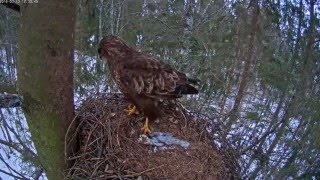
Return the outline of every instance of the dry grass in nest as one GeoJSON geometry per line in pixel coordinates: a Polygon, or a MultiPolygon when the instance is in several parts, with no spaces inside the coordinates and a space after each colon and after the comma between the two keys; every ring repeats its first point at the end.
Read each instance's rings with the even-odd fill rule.
{"type": "Polygon", "coordinates": [[[67,179],[211,179],[237,179],[238,173],[235,169],[231,169],[230,165],[225,160],[225,153],[214,148],[211,137],[207,130],[211,126],[209,121],[197,118],[185,112],[182,113],[182,108],[175,105],[161,107],[166,113],[159,121],[152,124],[153,131],[160,132],[168,132],[175,137],[190,143],[188,148],[177,147],[160,150],[155,151],[155,146],[137,141],[141,134],[140,129],[143,124],[143,115],[127,116],[123,110],[130,104],[120,94],[111,94],[104,97],[94,98],[85,101],[78,111],[76,120],[78,124],[76,131],[72,136],[79,138],[80,150],[75,156],[68,159],[75,161],[75,165],[66,172],[67,179]]]}

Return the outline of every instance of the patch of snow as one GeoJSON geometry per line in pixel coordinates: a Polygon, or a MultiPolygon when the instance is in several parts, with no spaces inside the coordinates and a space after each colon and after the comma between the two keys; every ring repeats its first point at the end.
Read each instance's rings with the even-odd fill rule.
{"type": "Polygon", "coordinates": [[[151,138],[145,135],[140,135],[139,139],[138,137],[138,142],[145,144],[149,144],[153,146],[154,148],[154,152],[161,150],[173,149],[177,147],[178,146],[182,147],[185,149],[187,149],[189,147],[190,143],[184,140],[181,140],[175,137],[170,133],[164,132],[154,132],[151,138]]]}

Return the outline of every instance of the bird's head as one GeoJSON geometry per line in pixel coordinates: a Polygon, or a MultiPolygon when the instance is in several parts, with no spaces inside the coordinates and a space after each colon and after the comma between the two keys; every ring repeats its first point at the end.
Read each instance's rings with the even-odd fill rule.
{"type": "Polygon", "coordinates": [[[98,52],[101,59],[105,59],[108,61],[112,61],[116,62],[121,60],[126,57],[129,52],[130,52],[130,48],[126,43],[125,41],[118,37],[114,36],[107,36],[100,41],[99,46],[98,52]]]}

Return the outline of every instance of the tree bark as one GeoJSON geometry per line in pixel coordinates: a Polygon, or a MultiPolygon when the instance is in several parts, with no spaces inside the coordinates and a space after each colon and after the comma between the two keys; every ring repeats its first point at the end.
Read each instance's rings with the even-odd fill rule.
{"type": "MultiPolygon", "coordinates": [[[[45,170],[48,179],[64,179],[63,172],[67,166],[64,148],[65,142],[65,135],[70,123],[74,116],[73,93],[73,59],[74,37],[76,10],[76,3],[71,0],[47,0],[32,4],[22,3],[21,8],[21,28],[19,34],[19,51],[18,74],[18,85],[20,93],[24,98],[23,109],[27,118],[27,122],[41,163],[45,170]]],[[[71,151],[75,151],[75,142],[73,142],[74,149],[71,148],[67,150],[67,156],[71,155],[71,151]]]]}
{"type": "Polygon", "coordinates": [[[185,59],[183,63],[183,71],[188,72],[190,72],[192,68],[190,65],[192,61],[192,41],[191,43],[192,34],[194,26],[194,17],[195,5],[195,1],[193,0],[186,0],[184,6],[185,6],[184,11],[184,15],[183,19],[184,23],[183,38],[183,47],[185,52],[184,57],[185,59]]]}
{"type": "Polygon", "coordinates": [[[244,97],[245,90],[247,86],[248,80],[250,73],[250,68],[254,51],[254,46],[256,35],[258,28],[258,23],[259,9],[258,0],[255,0],[251,3],[253,3],[253,9],[251,23],[250,37],[249,42],[248,53],[244,63],[244,68],[241,76],[241,80],[237,94],[235,100],[232,110],[230,112],[230,119],[227,125],[228,132],[231,126],[235,120],[237,116],[238,110],[243,97],[244,97]]]}

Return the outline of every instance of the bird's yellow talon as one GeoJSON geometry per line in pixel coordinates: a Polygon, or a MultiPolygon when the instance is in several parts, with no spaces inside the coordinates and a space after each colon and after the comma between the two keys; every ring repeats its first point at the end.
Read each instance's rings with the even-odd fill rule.
{"type": "Polygon", "coordinates": [[[128,114],[126,115],[139,114],[138,110],[137,110],[136,106],[132,105],[129,105],[127,109],[123,110],[128,114]]]}
{"type": "Polygon", "coordinates": [[[143,127],[142,126],[141,130],[143,134],[151,134],[152,132],[149,127],[148,119],[147,117],[143,127]]]}

